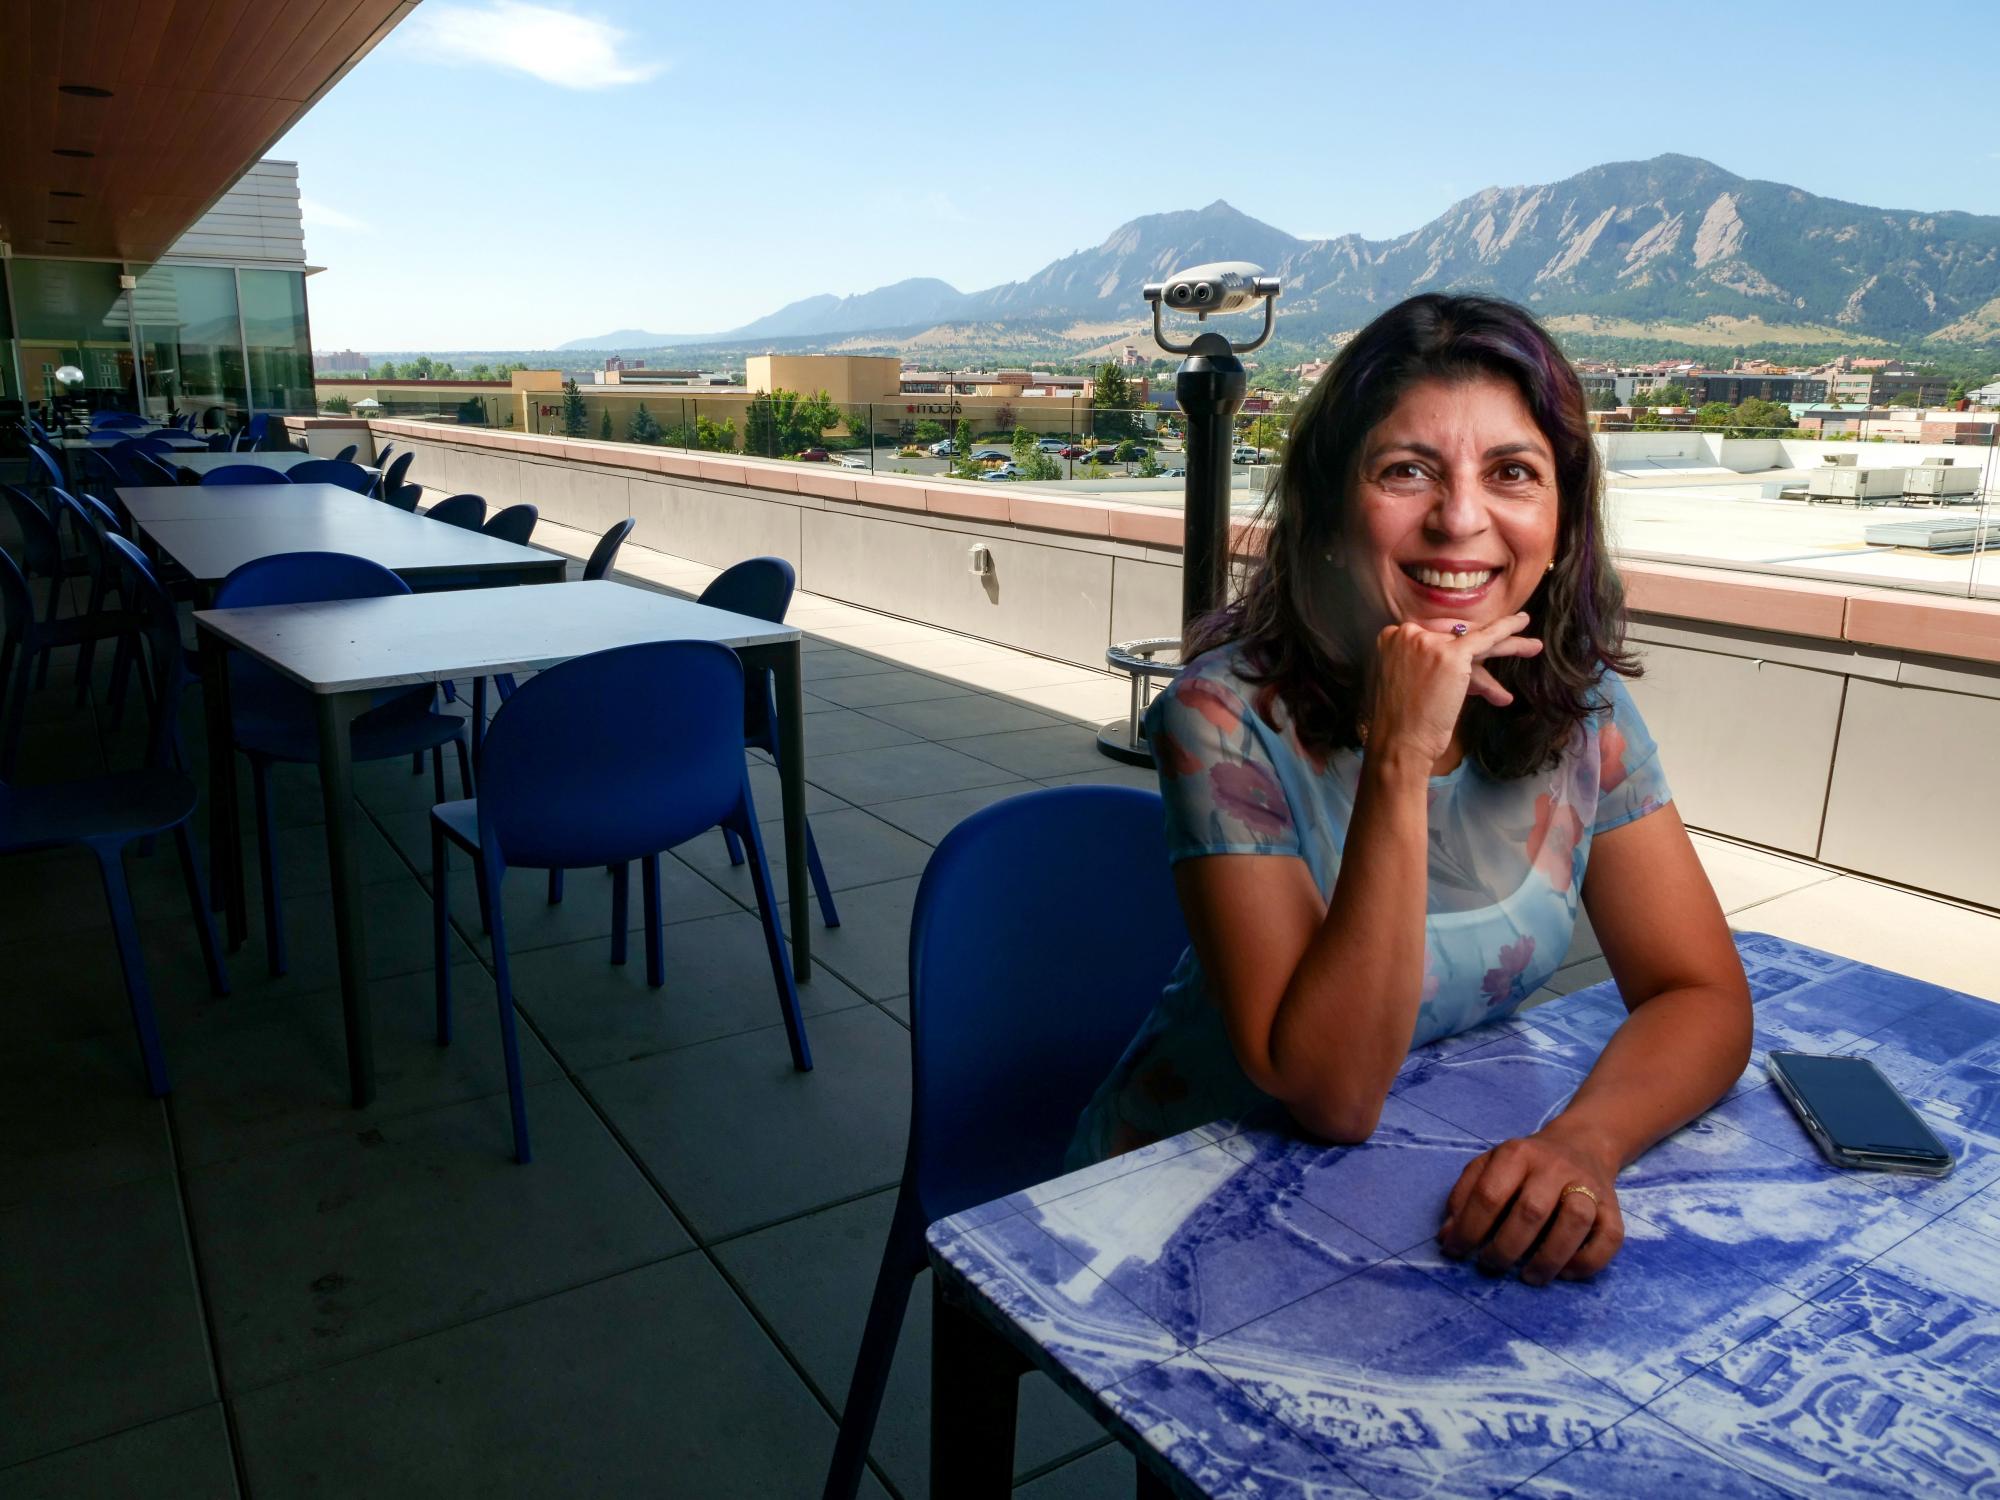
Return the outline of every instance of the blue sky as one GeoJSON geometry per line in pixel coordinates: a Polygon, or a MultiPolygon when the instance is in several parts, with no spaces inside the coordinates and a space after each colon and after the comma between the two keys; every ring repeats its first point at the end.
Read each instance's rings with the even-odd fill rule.
{"type": "Polygon", "coordinates": [[[369,350],[533,348],[623,327],[696,333],[736,326],[803,295],[858,292],[912,275],[936,275],[967,291],[1027,275],[1137,216],[1221,199],[1298,236],[1405,233],[1482,186],[1552,181],[1596,163],[1680,151],[1836,198],[1886,207],[2000,214],[2000,154],[1991,125],[1993,13],[1983,5],[1927,6],[1921,21],[1868,2],[1690,11],[1554,4],[1031,4],[1011,12],[949,4],[647,4],[624,0],[427,0],[272,151],[299,162],[306,218],[315,345],[369,350]]]}

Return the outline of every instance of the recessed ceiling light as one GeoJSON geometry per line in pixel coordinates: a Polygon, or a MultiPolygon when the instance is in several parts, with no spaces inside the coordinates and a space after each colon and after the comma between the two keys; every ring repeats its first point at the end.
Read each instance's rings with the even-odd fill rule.
{"type": "Polygon", "coordinates": [[[66,247],[71,246],[73,242],[62,239],[52,239],[45,242],[51,246],[62,246],[66,247]]]}
{"type": "Polygon", "coordinates": [[[94,86],[79,84],[65,84],[59,86],[58,92],[80,98],[100,99],[112,97],[112,91],[94,86]]]}
{"type": "Polygon", "coordinates": [[[72,219],[62,218],[52,218],[47,221],[52,225],[59,226],[73,226],[79,222],[72,219]]]}
{"type": "Polygon", "coordinates": [[[95,155],[94,151],[75,148],[54,148],[53,153],[61,157],[79,159],[92,159],[95,155]]]}
{"type": "Polygon", "coordinates": [[[51,189],[50,194],[54,197],[72,199],[80,199],[84,197],[83,192],[73,190],[51,189]]]}

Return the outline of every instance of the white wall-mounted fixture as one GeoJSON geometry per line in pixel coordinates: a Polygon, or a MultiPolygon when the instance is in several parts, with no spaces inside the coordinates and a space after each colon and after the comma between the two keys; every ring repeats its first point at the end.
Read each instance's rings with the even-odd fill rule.
{"type": "Polygon", "coordinates": [[[994,569],[994,562],[990,548],[983,544],[975,544],[968,551],[968,573],[982,578],[992,576],[994,569]]]}

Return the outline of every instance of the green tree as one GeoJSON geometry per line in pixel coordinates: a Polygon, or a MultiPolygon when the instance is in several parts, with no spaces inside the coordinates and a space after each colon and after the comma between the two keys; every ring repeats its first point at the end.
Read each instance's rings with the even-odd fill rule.
{"type": "Polygon", "coordinates": [[[599,440],[604,441],[615,441],[611,415],[607,407],[601,414],[599,433],[599,440]]]}
{"type": "Polygon", "coordinates": [[[737,434],[734,419],[727,419],[719,424],[705,416],[698,416],[695,425],[697,447],[707,451],[735,451],[737,434]]]}
{"type": "Polygon", "coordinates": [[[1285,430],[1282,418],[1272,412],[1255,416],[1245,427],[1242,441],[1261,450],[1275,450],[1282,445],[1285,430]]]}
{"type": "Polygon", "coordinates": [[[375,367],[371,378],[378,380],[393,380],[398,378],[396,371],[397,367],[393,362],[385,360],[375,367]]]}
{"type": "Polygon", "coordinates": [[[981,465],[971,457],[974,445],[972,424],[969,418],[959,419],[953,440],[954,444],[951,472],[955,477],[976,478],[981,472],[981,465]]]}
{"type": "Polygon", "coordinates": [[[1739,437],[1767,434],[1771,429],[1792,430],[1797,425],[1787,405],[1752,397],[1734,408],[1735,424],[1728,435],[1739,437]]]}
{"type": "Polygon", "coordinates": [[[929,445],[943,440],[947,435],[946,430],[941,423],[933,419],[924,419],[916,423],[912,433],[913,442],[923,445],[929,445]]]}
{"type": "Polygon", "coordinates": [[[745,452],[759,456],[774,457],[778,451],[778,431],[773,394],[759,392],[752,396],[745,413],[745,452]]]}
{"type": "Polygon", "coordinates": [[[323,411],[344,414],[351,411],[350,399],[344,395],[331,395],[321,401],[320,406],[323,411]]]}
{"type": "Polygon", "coordinates": [[[1736,409],[1725,403],[1717,401],[1704,404],[1695,414],[1696,425],[1704,428],[1729,427],[1736,424],[1736,409]]]}
{"type": "Polygon", "coordinates": [[[574,379],[566,377],[563,383],[562,421],[564,436],[581,439],[587,435],[588,427],[587,411],[583,397],[574,379]]]}
{"type": "Polygon", "coordinates": [[[661,425],[642,400],[628,420],[627,440],[636,444],[657,445],[661,443],[665,435],[661,425]]]}
{"type": "Polygon", "coordinates": [[[1120,367],[1113,362],[1106,362],[1095,371],[1092,401],[1092,421],[1095,435],[1102,440],[1113,440],[1133,436],[1139,429],[1138,419],[1130,409],[1134,404],[1130,384],[1120,367]]]}
{"type": "Polygon", "coordinates": [[[491,366],[484,362],[476,362],[469,368],[466,378],[477,381],[487,381],[493,378],[491,366]]]}
{"type": "Polygon", "coordinates": [[[1619,404],[1615,391],[1606,389],[1590,390],[1586,395],[1586,401],[1589,409],[1597,411],[1608,411],[1616,408],[1619,404]]]}
{"type": "Polygon", "coordinates": [[[1017,409],[1011,404],[1004,403],[994,411],[993,419],[995,431],[1005,431],[1018,428],[1019,419],[1017,409]]]}
{"type": "Polygon", "coordinates": [[[456,420],[462,425],[488,425],[488,415],[484,404],[477,395],[470,395],[459,403],[456,410],[456,420]]]}
{"type": "Polygon", "coordinates": [[[1163,472],[1154,450],[1149,447],[1142,450],[1136,472],[1141,477],[1150,478],[1157,477],[1163,472]]]}
{"type": "Polygon", "coordinates": [[[1141,445],[1128,436],[1118,442],[1113,455],[1114,461],[1122,463],[1129,463],[1134,461],[1142,450],[1141,445]]]}
{"type": "Polygon", "coordinates": [[[1655,407],[1684,407],[1690,403],[1690,394],[1686,387],[1677,382],[1669,382],[1665,384],[1654,387],[1650,394],[1650,404],[1655,407]]]}

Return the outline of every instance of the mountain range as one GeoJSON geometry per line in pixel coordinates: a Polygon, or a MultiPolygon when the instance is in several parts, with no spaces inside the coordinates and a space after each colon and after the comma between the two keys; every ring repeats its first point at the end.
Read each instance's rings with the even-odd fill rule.
{"type": "Polygon", "coordinates": [[[711,334],[669,335],[630,329],[561,345],[564,350],[642,349],[686,345],[853,343],[872,335],[911,347],[946,325],[1034,325],[1092,340],[1151,326],[1139,287],[1185,266],[1216,260],[1250,260],[1283,279],[1279,326],[1287,339],[1316,341],[1356,327],[1400,299],[1423,290],[1478,290],[1518,300],[1560,330],[1630,332],[1705,324],[1768,340],[1938,339],[1969,344],[2000,343],[2000,216],[1874,208],[1818,196],[1784,184],[1744,179],[1700,158],[1665,154],[1650,160],[1599,165],[1553,184],[1485,188],[1401,238],[1300,239],[1217,201],[1203,208],[1144,216],[1119,227],[1101,245],[1061,258],[1023,280],[965,293],[935,278],[913,278],[853,296],[820,295],[792,303],[739,328],[711,334]]]}

